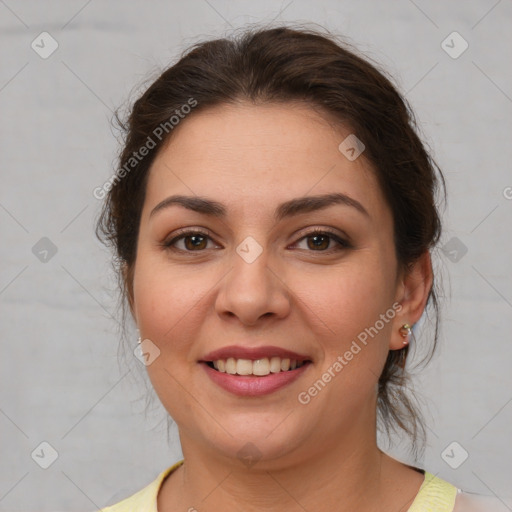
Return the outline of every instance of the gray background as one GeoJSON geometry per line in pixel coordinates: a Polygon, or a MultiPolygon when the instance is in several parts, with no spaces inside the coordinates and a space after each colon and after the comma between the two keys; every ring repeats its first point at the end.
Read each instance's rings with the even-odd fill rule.
{"type": "MultiPolygon", "coordinates": [[[[429,438],[422,466],[468,491],[499,495],[512,510],[511,481],[512,355],[512,279],[511,264],[512,229],[511,120],[512,5],[510,1],[336,1],[230,2],[223,0],[193,0],[189,2],[56,1],[52,2],[0,0],[0,144],[1,166],[0,217],[1,386],[0,391],[0,511],[87,511],[118,501],[146,485],[181,455],[174,425],[167,445],[165,411],[155,398],[144,411],[144,395],[150,392],[144,366],[134,356],[118,363],[119,334],[115,284],[108,251],[94,238],[93,227],[100,205],[91,192],[111,175],[118,147],[110,125],[111,113],[190,44],[254,22],[314,22],[346,37],[388,69],[416,111],[423,135],[447,177],[449,200],[444,216],[446,229],[435,261],[445,284],[442,334],[437,355],[415,382],[426,412],[429,438]],[[440,43],[456,30],[470,46],[457,59],[447,54],[440,43]],[[45,60],[30,46],[46,30],[60,46],[45,60]],[[455,470],[440,455],[452,441],[460,443],[448,451],[452,465],[461,461],[464,448],[470,457],[455,470]],[[51,450],[38,445],[46,440],[59,456],[46,470],[36,463],[50,462],[51,450]],[[45,254],[46,241],[33,248],[43,236],[51,240],[58,252],[45,254]]],[[[391,452],[408,461],[404,441],[391,452]]],[[[447,41],[454,52],[462,48],[453,37],[447,41]]],[[[130,343],[135,348],[137,334],[132,327],[130,343]]]]}

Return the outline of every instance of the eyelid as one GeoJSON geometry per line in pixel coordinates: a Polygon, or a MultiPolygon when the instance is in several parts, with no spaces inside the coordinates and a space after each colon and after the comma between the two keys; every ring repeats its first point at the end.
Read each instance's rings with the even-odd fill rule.
{"type": "Polygon", "coordinates": [[[299,235],[300,239],[309,236],[317,234],[324,234],[331,235],[340,239],[343,239],[348,244],[350,239],[347,234],[340,230],[328,227],[324,227],[314,226],[313,227],[309,226],[300,230],[294,234],[294,237],[299,235]]]}

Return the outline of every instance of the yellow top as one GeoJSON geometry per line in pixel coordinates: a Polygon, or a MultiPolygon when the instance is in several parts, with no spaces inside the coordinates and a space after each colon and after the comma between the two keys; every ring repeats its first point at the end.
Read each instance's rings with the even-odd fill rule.
{"type": "MultiPolygon", "coordinates": [[[[453,512],[456,496],[458,491],[456,487],[430,473],[425,472],[425,478],[417,494],[415,499],[407,512],[453,512]]],[[[184,463],[183,459],[172,466],[161,472],[156,479],[144,488],[126,499],[114,505],[100,509],[100,512],[158,512],[157,507],[157,495],[164,480],[170,473],[184,463]]]]}
{"type": "MultiPolygon", "coordinates": [[[[456,487],[442,479],[428,472],[425,472],[425,478],[413,502],[407,512],[453,512],[458,489],[456,487]]],[[[156,507],[154,512],[157,512],[156,507]]]]}

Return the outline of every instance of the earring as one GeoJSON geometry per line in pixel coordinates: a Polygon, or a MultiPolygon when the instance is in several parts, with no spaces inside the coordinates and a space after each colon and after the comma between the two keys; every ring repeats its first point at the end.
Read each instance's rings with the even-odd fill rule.
{"type": "Polygon", "coordinates": [[[411,330],[411,326],[409,324],[405,323],[399,330],[400,335],[404,338],[403,345],[407,345],[409,343],[409,339],[408,339],[412,332],[411,330]]]}
{"type": "Polygon", "coordinates": [[[140,336],[139,335],[137,342],[139,344],[141,344],[141,340],[142,341],[140,336]]]}

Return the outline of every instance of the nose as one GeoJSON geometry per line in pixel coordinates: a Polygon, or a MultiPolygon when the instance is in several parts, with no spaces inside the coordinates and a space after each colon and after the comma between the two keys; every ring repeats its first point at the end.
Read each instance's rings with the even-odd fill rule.
{"type": "Polygon", "coordinates": [[[222,280],[216,299],[215,307],[218,314],[226,318],[236,318],[246,326],[254,326],[264,318],[285,318],[290,312],[290,291],[286,285],[279,271],[278,265],[269,261],[268,251],[264,249],[255,259],[246,258],[243,252],[233,252],[231,268],[222,280]]]}

